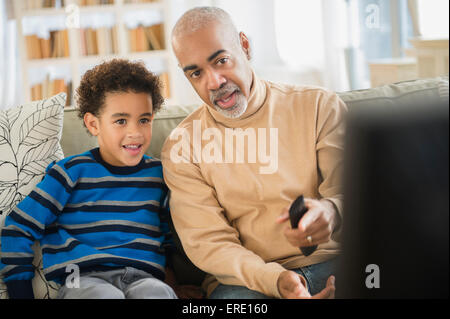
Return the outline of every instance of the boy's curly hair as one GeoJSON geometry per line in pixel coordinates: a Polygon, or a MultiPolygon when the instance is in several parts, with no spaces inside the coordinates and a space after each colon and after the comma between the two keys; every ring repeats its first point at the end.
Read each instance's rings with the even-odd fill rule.
{"type": "Polygon", "coordinates": [[[82,78],[79,86],[76,91],[76,101],[78,105],[78,115],[82,120],[85,114],[89,112],[96,116],[98,116],[104,104],[107,93],[133,92],[136,93],[148,93],[152,99],[153,113],[155,113],[160,109],[164,99],[161,94],[161,82],[157,76],[151,72],[147,70],[143,62],[133,62],[123,59],[113,59],[102,63],[87,71],[82,78]]]}

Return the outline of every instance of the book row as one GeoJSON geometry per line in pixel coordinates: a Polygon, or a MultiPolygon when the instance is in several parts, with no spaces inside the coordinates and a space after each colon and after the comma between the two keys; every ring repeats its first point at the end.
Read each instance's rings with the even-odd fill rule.
{"type": "Polygon", "coordinates": [[[69,46],[68,33],[68,29],[63,30],[51,31],[50,30],[48,38],[41,38],[34,34],[25,36],[28,60],[29,59],[58,58],[59,57],[69,57],[70,53],[69,46]]]}
{"type": "MultiPolygon", "coordinates": [[[[28,10],[38,9],[45,8],[63,8],[65,5],[65,0],[25,0],[23,5],[23,9],[28,10]]],[[[86,6],[114,4],[116,2],[113,0],[78,0],[76,3],[81,6],[86,6]]],[[[161,0],[124,0],[124,3],[145,3],[158,2],[161,0]]]]}
{"type": "Polygon", "coordinates": [[[157,24],[149,26],[144,26],[140,25],[133,29],[128,29],[129,44],[131,52],[139,52],[153,50],[161,50],[165,49],[164,44],[164,39],[163,24],[157,24]]]}
{"type": "Polygon", "coordinates": [[[64,92],[67,94],[66,102],[66,106],[70,106],[72,102],[72,82],[67,82],[63,79],[51,79],[47,76],[43,82],[35,84],[31,88],[31,97],[32,101],[45,99],[59,93],[64,92]]]}
{"type": "Polygon", "coordinates": [[[90,55],[104,55],[115,54],[119,53],[118,43],[117,38],[117,27],[108,28],[106,27],[102,27],[94,30],[93,28],[80,29],[80,50],[81,55],[85,56],[90,55]]]}
{"type": "MultiPolygon", "coordinates": [[[[61,92],[67,93],[66,106],[70,106],[72,103],[72,82],[68,81],[67,82],[61,78],[52,79],[47,75],[44,81],[34,84],[31,88],[31,100],[33,101],[45,99],[55,95],[61,92]]],[[[169,76],[167,72],[164,72],[159,75],[159,77],[162,83],[162,94],[164,98],[170,98],[170,93],[169,76]]]]}

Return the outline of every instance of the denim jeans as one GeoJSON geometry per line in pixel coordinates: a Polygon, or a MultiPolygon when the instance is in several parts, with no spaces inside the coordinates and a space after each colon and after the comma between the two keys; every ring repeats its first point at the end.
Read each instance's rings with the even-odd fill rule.
{"type": "Polygon", "coordinates": [[[60,299],[176,299],[177,297],[172,288],[159,279],[155,278],[150,274],[140,270],[130,267],[109,271],[95,272],[88,273],[80,276],[79,287],[73,288],[69,288],[65,285],[60,288],[57,298],[60,299]]]}
{"type": "MultiPolygon", "coordinates": [[[[311,295],[314,295],[324,289],[329,276],[334,274],[337,268],[338,257],[328,261],[292,270],[301,275],[306,279],[308,285],[308,289],[311,295]]],[[[220,284],[212,293],[209,298],[212,299],[268,299],[272,298],[265,295],[259,292],[251,290],[243,286],[227,285],[220,284]]]]}

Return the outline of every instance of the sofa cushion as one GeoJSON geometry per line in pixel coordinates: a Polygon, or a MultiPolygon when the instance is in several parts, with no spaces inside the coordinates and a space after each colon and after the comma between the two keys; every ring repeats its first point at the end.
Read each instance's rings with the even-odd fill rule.
{"type": "Polygon", "coordinates": [[[63,132],[61,140],[61,145],[64,152],[65,157],[81,154],[82,153],[98,146],[96,138],[89,134],[81,119],[79,119],[77,110],[72,108],[64,110],[64,119],[63,132]]]}
{"type": "MultiPolygon", "coordinates": [[[[4,219],[17,203],[27,196],[38,182],[43,178],[46,168],[51,162],[59,160],[64,157],[60,142],[62,131],[64,108],[66,100],[66,93],[61,93],[48,99],[29,103],[0,112],[0,227],[3,226],[4,219]]],[[[40,250],[36,244],[34,248],[36,253],[33,263],[36,267],[36,275],[32,286],[39,287],[35,292],[39,297],[41,289],[48,290],[48,286],[44,285],[40,281],[43,277],[38,265],[41,263],[40,250]]],[[[0,297],[6,297],[6,288],[0,284],[0,297]]],[[[0,254],[1,252],[1,241],[0,243],[0,254]]]]}
{"type": "MultiPolygon", "coordinates": [[[[184,118],[198,107],[194,105],[184,106],[172,105],[174,106],[164,106],[155,116],[153,126],[153,132],[151,144],[146,154],[153,157],[160,158],[162,146],[166,138],[170,133],[184,118]]],[[[90,135],[84,125],[82,120],[78,118],[77,111],[76,109],[70,109],[65,111],[64,120],[63,135],[61,140],[61,144],[64,151],[65,156],[76,155],[98,146],[96,138],[90,135]]]]}
{"type": "Polygon", "coordinates": [[[191,113],[200,106],[196,105],[192,105],[184,106],[173,105],[171,106],[166,106],[157,113],[154,120],[153,127],[153,132],[151,144],[147,153],[149,155],[158,158],[160,158],[162,147],[164,142],[171,132],[185,117],[191,113]]]}
{"type": "Polygon", "coordinates": [[[440,97],[445,98],[445,94],[448,99],[448,76],[440,77],[428,79],[420,79],[395,83],[374,88],[344,92],[338,93],[338,94],[347,105],[349,108],[372,105],[372,106],[383,104],[392,105],[398,102],[417,102],[417,99],[425,100],[430,99],[434,99],[440,97]]]}

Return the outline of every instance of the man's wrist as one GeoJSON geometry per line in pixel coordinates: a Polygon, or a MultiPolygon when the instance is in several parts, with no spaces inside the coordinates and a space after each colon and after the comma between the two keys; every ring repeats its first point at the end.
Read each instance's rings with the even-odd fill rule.
{"type": "Polygon", "coordinates": [[[332,233],[335,233],[340,228],[341,224],[341,217],[339,213],[338,209],[336,205],[332,200],[326,199],[322,199],[321,201],[325,206],[327,210],[329,210],[332,217],[332,233]]]}

